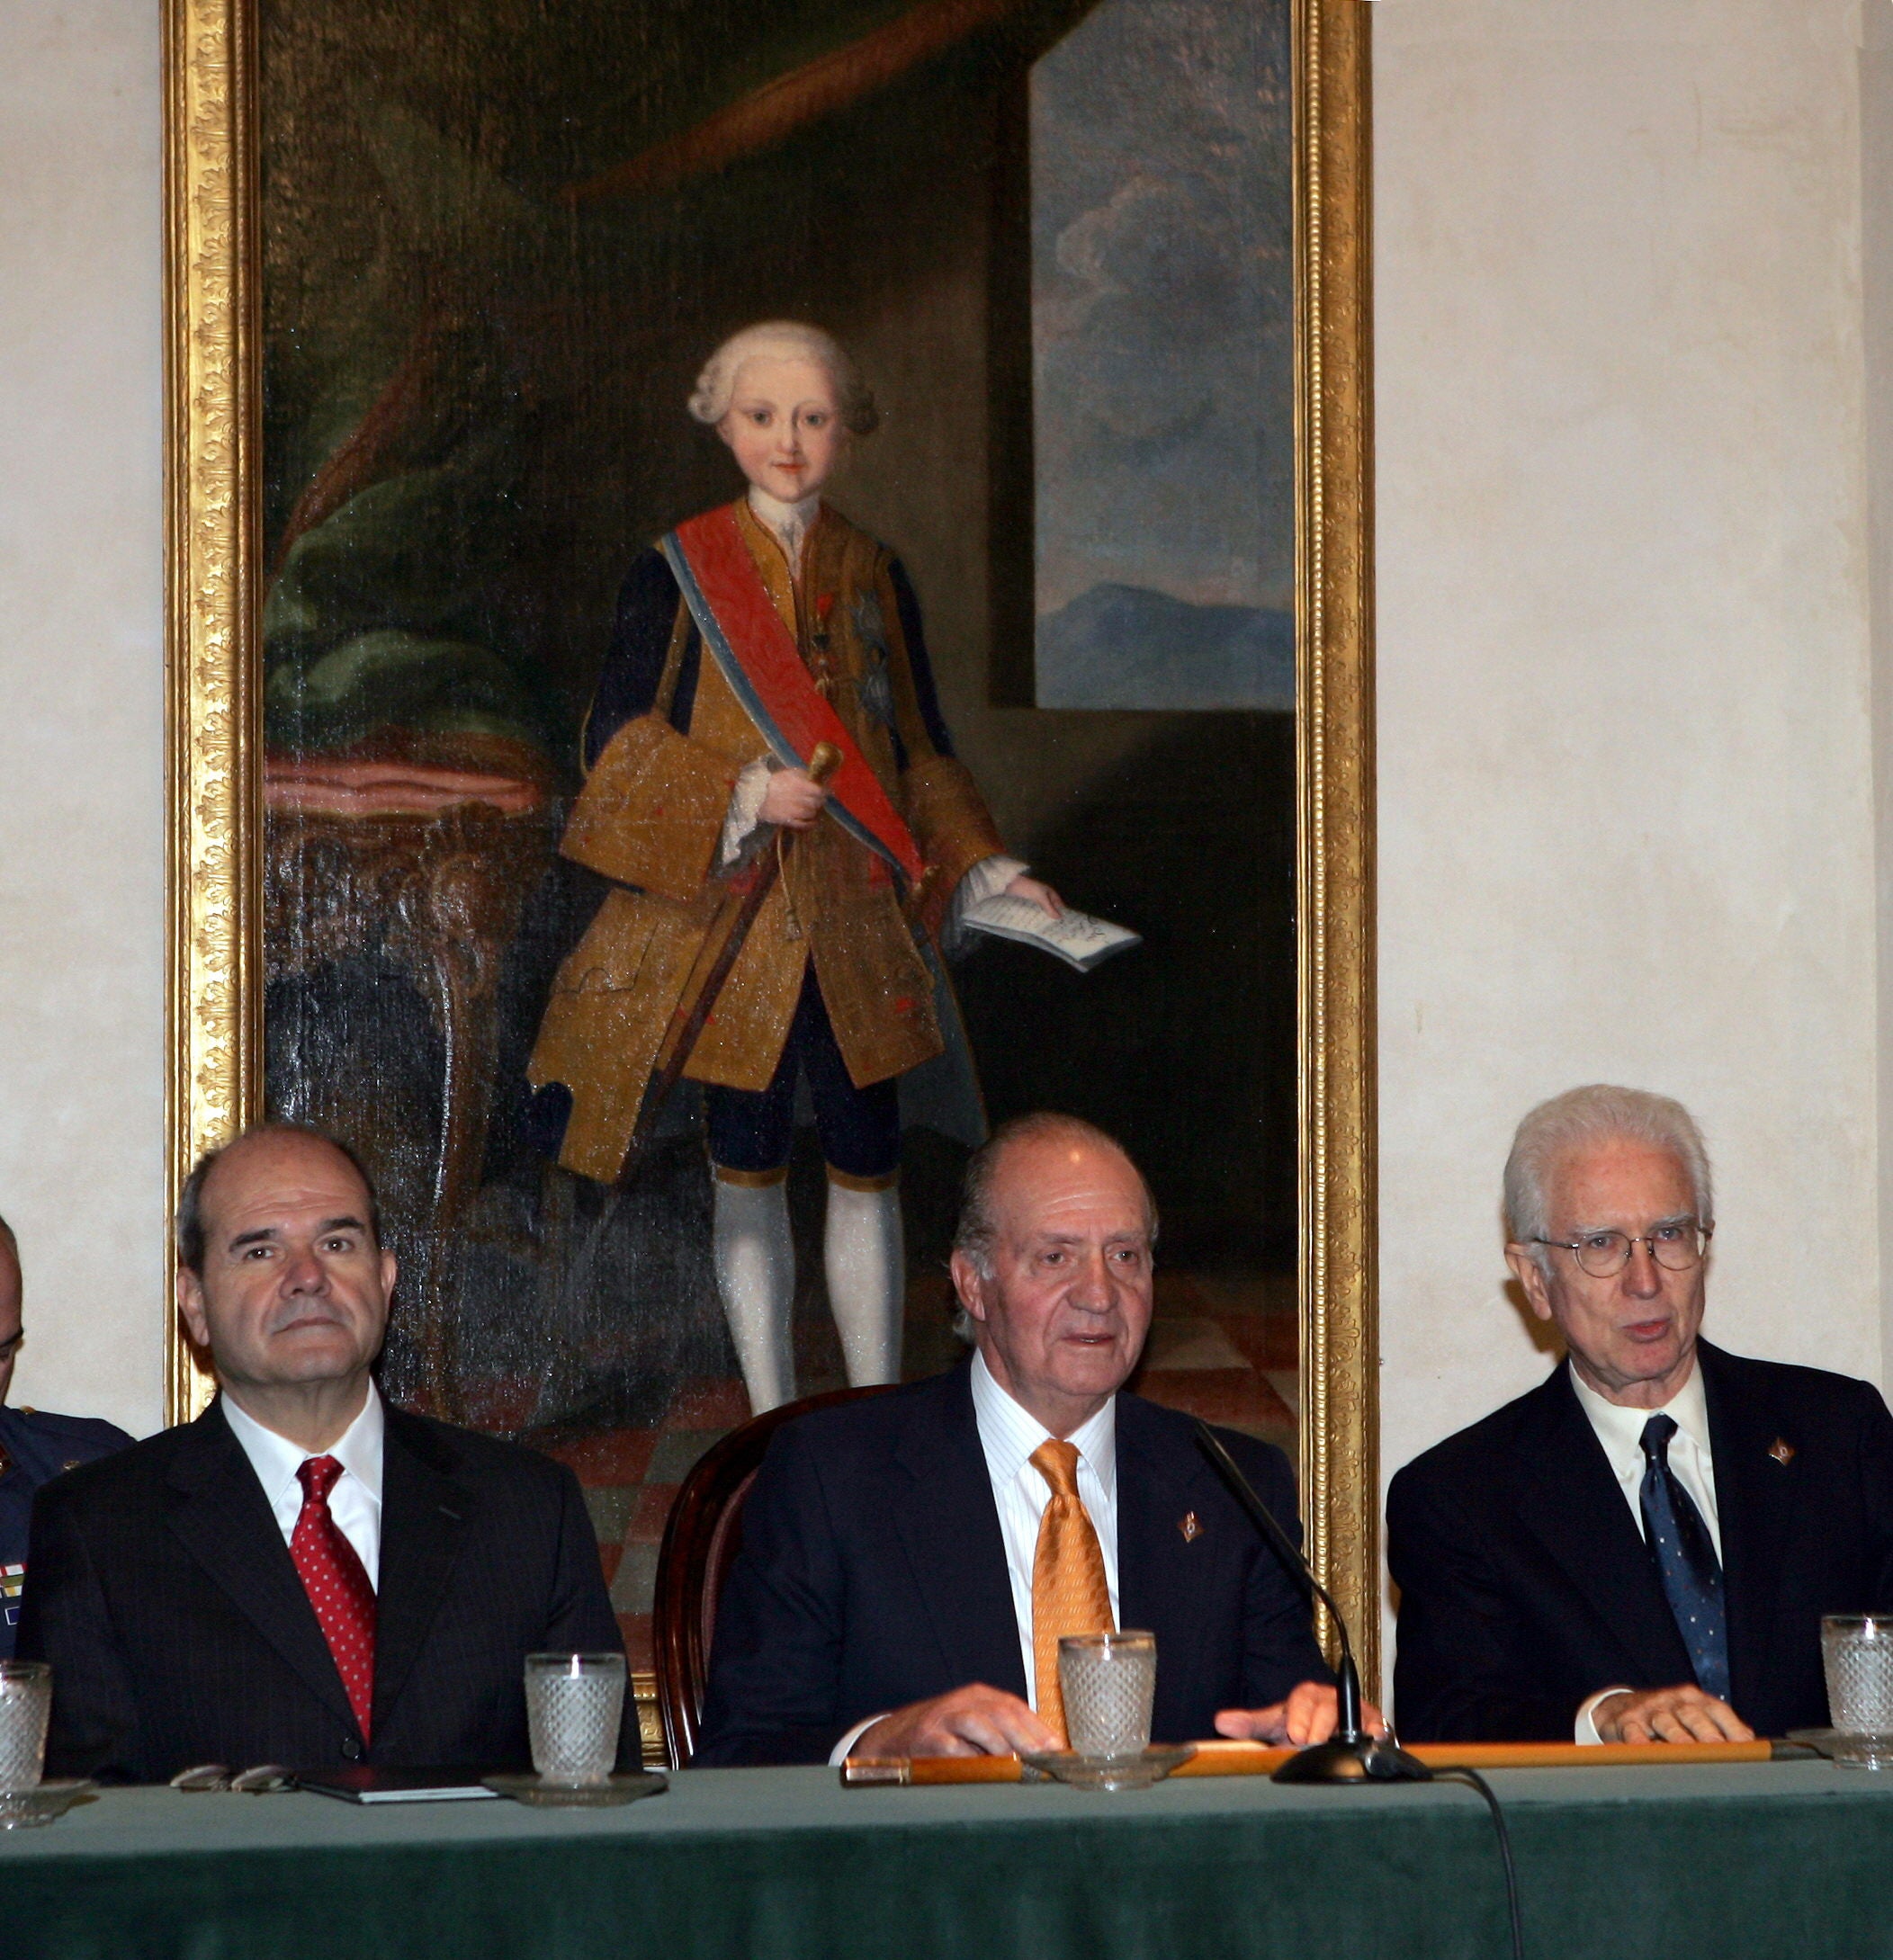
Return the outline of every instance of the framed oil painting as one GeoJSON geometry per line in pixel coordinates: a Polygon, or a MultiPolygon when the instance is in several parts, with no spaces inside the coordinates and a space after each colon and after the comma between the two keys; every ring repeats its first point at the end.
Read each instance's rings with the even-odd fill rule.
{"type": "MultiPolygon", "coordinates": [[[[400,1275],[382,1384],[395,1399],[550,1449],[579,1471],[635,1666],[647,1666],[651,1584],[667,1508],[695,1460],[753,1408],[946,1366],[957,1352],[945,1262],[965,1157],[997,1122],[1041,1107],[1079,1114],[1120,1137],[1149,1175],[1163,1222],[1144,1393],[1270,1437],[1299,1454],[1312,1553],[1372,1642],[1375,1598],[1365,9],[1357,0],[586,0],[552,11],[517,0],[172,0],[170,45],[174,1167],[265,1114],[343,1134],[374,1169],[400,1275]]],[[[205,1382],[174,1345],[173,1414],[201,1407],[205,1382]]]]}

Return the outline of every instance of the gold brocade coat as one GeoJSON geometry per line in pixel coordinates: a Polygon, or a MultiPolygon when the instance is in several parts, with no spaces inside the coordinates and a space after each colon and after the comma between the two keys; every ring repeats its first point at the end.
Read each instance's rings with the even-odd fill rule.
{"type": "MultiPolygon", "coordinates": [[[[679,596],[654,703],[615,729],[597,756],[561,842],[563,854],[613,882],[592,926],[559,971],[528,1070],[534,1086],[563,1082],[574,1097],[560,1160],[567,1169],[605,1183],[618,1177],[662,1035],[726,885],[717,873],[722,828],[740,772],[769,751],[705,648],[679,596]],[[694,658],[696,678],[681,728],[671,716],[680,677],[694,658]]],[[[826,815],[811,831],[782,834],[783,874],[765,902],[684,1071],[690,1079],[754,1092],[767,1088],[778,1065],[809,961],[852,1079],[860,1087],[913,1069],[942,1051],[931,984],[891,870],[826,815]]],[[[824,505],[804,540],[801,579],[745,500],[735,506],[738,525],[777,610],[822,690],[908,825],[928,869],[921,908],[934,924],[964,873],[1002,846],[970,774],[932,738],[915,679],[925,649],[907,646],[889,550],[824,505]]]]}

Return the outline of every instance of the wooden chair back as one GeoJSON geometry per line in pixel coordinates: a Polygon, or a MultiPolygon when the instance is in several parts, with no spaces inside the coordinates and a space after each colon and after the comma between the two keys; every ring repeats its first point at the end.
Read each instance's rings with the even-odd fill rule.
{"type": "Polygon", "coordinates": [[[740,1547],[741,1508],[776,1430],[803,1414],[886,1392],[872,1387],[833,1392],[785,1404],[751,1419],[717,1442],[695,1465],[678,1492],[667,1522],[656,1571],[652,1633],[659,1705],[669,1762],[672,1768],[686,1768],[696,1746],[706,1692],[709,1658],[721,1589],[740,1547]]]}

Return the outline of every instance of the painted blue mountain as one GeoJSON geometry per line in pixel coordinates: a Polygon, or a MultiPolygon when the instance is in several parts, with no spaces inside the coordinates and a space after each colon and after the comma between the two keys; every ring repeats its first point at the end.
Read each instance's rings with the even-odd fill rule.
{"type": "Polygon", "coordinates": [[[1101,582],[1037,622],[1036,703],[1045,708],[1181,710],[1237,709],[1293,711],[1295,697],[1293,615],[1287,610],[1193,604],[1148,588],[1101,582]]]}

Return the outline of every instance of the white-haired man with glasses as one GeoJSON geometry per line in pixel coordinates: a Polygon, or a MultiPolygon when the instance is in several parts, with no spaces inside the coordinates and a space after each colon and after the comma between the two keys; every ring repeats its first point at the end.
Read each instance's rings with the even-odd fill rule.
{"type": "Polygon", "coordinates": [[[1679,1103],[1642,1090],[1591,1085],[1542,1103],[1521,1123],[1505,1170],[1506,1257],[1532,1311],[1561,1333],[1567,1355],[1546,1383],[1427,1452],[1394,1478],[1387,1506],[1389,1565],[1400,1593],[1395,1714],[1405,1740],[1726,1741],[1775,1735],[1827,1720],[1819,1640],[1821,1615],[1893,1607],[1893,1418],[1872,1385],[1822,1371],[1734,1356],[1700,1338],[1714,1209],[1708,1158],[1698,1126],[1679,1103]]]}

